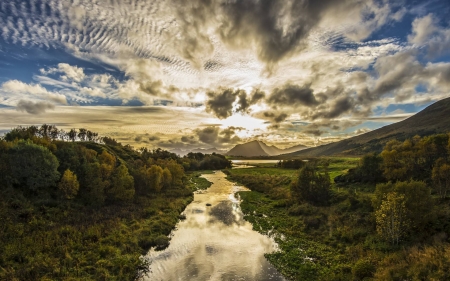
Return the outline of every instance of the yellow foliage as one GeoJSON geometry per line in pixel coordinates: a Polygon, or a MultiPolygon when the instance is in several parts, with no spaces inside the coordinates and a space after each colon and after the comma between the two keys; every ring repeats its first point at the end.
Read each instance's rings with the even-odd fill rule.
{"type": "Polygon", "coordinates": [[[72,199],[77,195],[79,188],[79,181],[78,183],[77,177],[73,172],[68,169],[64,172],[62,179],[58,185],[58,189],[62,192],[64,198],[67,199],[72,199]]]}

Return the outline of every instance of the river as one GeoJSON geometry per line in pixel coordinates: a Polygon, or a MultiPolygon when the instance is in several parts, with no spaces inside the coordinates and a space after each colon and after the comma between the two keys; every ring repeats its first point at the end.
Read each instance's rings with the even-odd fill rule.
{"type": "Polygon", "coordinates": [[[274,252],[277,248],[276,243],[270,238],[252,230],[252,225],[243,219],[243,214],[240,208],[239,199],[234,196],[236,192],[249,190],[244,187],[236,185],[226,179],[226,175],[222,171],[218,171],[213,174],[206,174],[202,176],[212,183],[211,187],[207,190],[194,194],[194,199],[185,210],[186,220],[180,221],[173,232],[169,247],[162,251],[150,250],[146,256],[151,263],[150,268],[151,272],[144,280],[275,280],[285,280],[264,257],[264,253],[274,252]]]}

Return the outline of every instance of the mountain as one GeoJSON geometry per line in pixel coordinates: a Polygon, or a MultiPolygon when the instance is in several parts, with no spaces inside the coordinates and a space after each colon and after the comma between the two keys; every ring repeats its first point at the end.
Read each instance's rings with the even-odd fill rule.
{"type": "Polygon", "coordinates": [[[427,107],[418,113],[404,120],[372,131],[367,133],[337,142],[303,150],[298,152],[283,155],[283,158],[328,156],[337,155],[357,156],[372,152],[381,152],[385,144],[390,140],[395,139],[404,140],[412,137],[416,135],[422,136],[439,133],[445,133],[450,132],[450,98],[446,98],[435,103],[427,107]]]}
{"type": "Polygon", "coordinates": [[[191,152],[196,153],[210,154],[214,153],[219,154],[223,154],[227,151],[223,150],[221,150],[214,148],[206,148],[208,149],[199,148],[187,150],[176,148],[169,151],[171,152],[181,156],[184,156],[191,152]]]}
{"type": "Polygon", "coordinates": [[[255,140],[250,142],[242,144],[237,145],[224,155],[235,156],[253,157],[258,156],[274,156],[282,154],[290,153],[296,151],[307,148],[306,146],[300,145],[285,149],[281,149],[275,146],[268,146],[263,142],[259,141],[255,140]]]}

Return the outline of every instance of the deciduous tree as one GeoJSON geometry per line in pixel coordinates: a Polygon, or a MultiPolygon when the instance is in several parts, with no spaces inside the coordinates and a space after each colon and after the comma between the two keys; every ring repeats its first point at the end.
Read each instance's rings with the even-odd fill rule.
{"type": "Polygon", "coordinates": [[[43,188],[55,186],[56,183],[59,179],[60,175],[57,170],[59,163],[57,159],[47,148],[29,142],[21,141],[10,150],[10,163],[12,176],[16,184],[26,187],[31,190],[36,192],[43,188]]]}
{"type": "Polygon", "coordinates": [[[405,236],[407,232],[409,224],[408,223],[408,219],[405,196],[401,194],[395,192],[391,192],[385,195],[379,208],[376,213],[377,232],[385,239],[393,244],[398,244],[401,238],[405,236]]]}
{"type": "Polygon", "coordinates": [[[64,172],[64,173],[62,178],[58,185],[58,188],[65,199],[73,199],[77,195],[79,188],[79,183],[77,179],[77,177],[73,172],[68,169],[64,172]]]}

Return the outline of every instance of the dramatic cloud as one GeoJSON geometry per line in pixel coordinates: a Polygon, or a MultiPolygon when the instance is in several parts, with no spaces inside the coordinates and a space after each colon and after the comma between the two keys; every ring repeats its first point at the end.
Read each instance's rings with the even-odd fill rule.
{"type": "Polygon", "coordinates": [[[265,97],[265,93],[257,89],[252,92],[251,94],[247,94],[246,90],[239,89],[235,90],[231,89],[221,89],[217,91],[211,91],[207,92],[206,111],[212,113],[221,119],[226,118],[230,116],[234,113],[240,112],[245,113],[249,113],[249,108],[253,105],[258,103],[265,97]]]}
{"type": "Polygon", "coordinates": [[[20,100],[15,108],[19,111],[24,111],[30,114],[39,114],[46,113],[44,112],[49,109],[53,109],[56,107],[52,104],[47,102],[39,102],[33,103],[32,101],[28,101],[20,100]]]}
{"type": "MultiPolygon", "coordinates": [[[[414,1],[344,0],[272,0],[192,0],[114,1],[110,2],[85,0],[69,1],[43,0],[29,1],[11,0],[0,3],[0,78],[0,109],[13,115],[18,124],[48,123],[51,116],[65,116],[60,111],[70,112],[76,123],[86,127],[95,126],[126,143],[171,149],[214,148],[225,149],[237,143],[263,136],[274,144],[319,143],[341,139],[358,133],[361,128],[375,129],[370,123],[395,121],[395,110],[409,108],[408,114],[434,101],[447,97],[450,91],[450,29],[446,18],[445,1],[432,1],[426,4],[414,1]],[[86,113],[84,107],[98,106],[98,112],[90,108],[86,113]],[[24,112],[35,114],[26,121],[24,112]]],[[[14,126],[4,121],[0,130],[14,126]]]]}
{"type": "Polygon", "coordinates": [[[302,86],[294,85],[289,83],[280,88],[276,88],[272,93],[268,99],[268,103],[275,106],[305,106],[309,107],[318,105],[318,102],[315,97],[312,90],[309,85],[302,86]]]}

